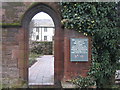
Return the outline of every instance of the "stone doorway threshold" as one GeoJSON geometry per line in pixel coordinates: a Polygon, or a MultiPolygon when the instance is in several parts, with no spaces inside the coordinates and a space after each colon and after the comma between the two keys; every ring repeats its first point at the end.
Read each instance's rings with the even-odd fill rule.
{"type": "Polygon", "coordinates": [[[54,83],[29,83],[29,85],[39,85],[37,86],[42,85],[54,85],[54,83]]]}

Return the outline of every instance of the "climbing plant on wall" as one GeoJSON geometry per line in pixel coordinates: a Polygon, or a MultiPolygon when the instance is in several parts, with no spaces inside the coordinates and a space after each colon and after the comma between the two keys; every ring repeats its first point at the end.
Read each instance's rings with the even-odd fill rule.
{"type": "Polygon", "coordinates": [[[115,70],[120,69],[119,65],[120,65],[119,59],[120,53],[120,48],[118,47],[120,38],[120,29],[118,25],[119,17],[118,19],[118,14],[117,3],[113,2],[63,2],[58,4],[62,5],[61,6],[62,21],[61,22],[64,26],[66,28],[76,30],[76,31],[84,33],[84,35],[88,35],[92,36],[93,41],[92,54],[92,66],[89,73],[90,76],[94,77],[97,87],[106,87],[109,85],[113,84],[114,83],[113,79],[114,81],[115,70]]]}

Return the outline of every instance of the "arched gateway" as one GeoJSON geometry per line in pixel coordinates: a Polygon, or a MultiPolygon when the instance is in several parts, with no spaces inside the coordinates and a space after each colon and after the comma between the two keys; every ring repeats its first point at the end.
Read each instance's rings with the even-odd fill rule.
{"type": "Polygon", "coordinates": [[[17,2],[5,2],[1,4],[3,5],[2,11],[3,19],[2,24],[3,22],[2,29],[2,58],[2,74],[3,84],[7,87],[20,87],[20,85],[22,81],[28,85],[28,68],[29,42],[29,24],[33,16],[40,12],[44,12],[48,14],[53,20],[55,26],[54,45],[54,82],[55,86],[60,86],[58,85],[61,81],[65,81],[70,80],[75,77],[79,75],[86,77],[88,72],[91,64],[91,37],[89,36],[84,36],[83,33],[79,33],[74,30],[63,29],[62,26],[61,22],[61,18],[60,5],[56,2],[40,2],[36,3],[28,2],[21,2],[23,3],[17,2]],[[22,22],[19,25],[14,22],[22,22]],[[11,24],[5,24],[9,22],[11,24]],[[22,20],[19,19],[23,18],[22,19],[22,20]],[[76,52],[77,49],[77,54],[76,52]]]}
{"type": "Polygon", "coordinates": [[[23,76],[24,74],[23,79],[27,81],[28,81],[28,53],[29,49],[28,51],[29,43],[28,45],[29,37],[29,24],[31,20],[36,14],[40,12],[44,12],[51,16],[51,17],[53,20],[55,25],[55,29],[54,44],[54,54],[55,58],[54,61],[55,59],[54,66],[54,76],[55,84],[61,80],[63,76],[64,63],[63,59],[64,61],[64,52],[63,54],[64,49],[63,44],[64,40],[64,36],[63,29],[61,27],[61,21],[60,14],[53,9],[50,5],[42,3],[37,3],[27,10],[27,11],[24,15],[23,19],[22,20],[22,28],[24,31],[25,41],[24,39],[25,45],[25,49],[24,49],[26,61],[25,62],[23,72],[24,72],[23,76]]]}

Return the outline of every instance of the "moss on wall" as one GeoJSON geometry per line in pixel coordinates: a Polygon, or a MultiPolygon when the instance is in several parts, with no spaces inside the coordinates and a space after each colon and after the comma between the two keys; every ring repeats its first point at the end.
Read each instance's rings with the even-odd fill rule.
{"type": "Polygon", "coordinates": [[[0,26],[21,26],[21,24],[19,23],[0,23],[0,26]]]}
{"type": "Polygon", "coordinates": [[[11,6],[15,6],[13,7],[19,6],[23,6],[25,4],[22,2],[6,2],[11,6]]]}

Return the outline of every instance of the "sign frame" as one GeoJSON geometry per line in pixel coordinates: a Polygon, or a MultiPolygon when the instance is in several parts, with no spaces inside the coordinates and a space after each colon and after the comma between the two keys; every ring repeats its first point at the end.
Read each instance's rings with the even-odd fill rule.
{"type": "MultiPolygon", "coordinates": [[[[70,61],[72,61],[72,62],[88,62],[89,61],[89,38],[70,38],[70,61]],[[85,53],[85,50],[83,49],[84,50],[84,54],[83,53],[73,53],[74,50],[72,49],[74,47],[72,46],[73,43],[72,43],[73,40],[78,40],[80,42],[80,40],[82,40],[81,42],[83,42],[83,41],[87,41],[87,47],[86,47],[87,50],[86,51],[87,53],[85,53]],[[78,57],[77,58],[75,57],[77,55],[78,57]],[[84,58],[84,59],[81,59],[81,58],[84,58]],[[84,56],[86,56],[85,58],[84,56]],[[75,54],[77,54],[75,55],[75,54]],[[81,56],[79,57],[79,56],[81,56]],[[78,59],[78,58],[80,58],[78,59]],[[83,55],[82,54],[83,54],[83,55]],[[74,56],[74,57],[73,56],[74,56]],[[82,56],[82,57],[81,57],[82,56]],[[76,59],[75,58],[76,58],[76,59]],[[86,58],[86,59],[85,59],[86,58]]],[[[77,47],[77,49],[81,49],[77,47]]],[[[84,45],[86,44],[84,43],[84,45]]],[[[81,44],[83,46],[83,44],[81,44]]],[[[79,52],[80,50],[78,52],[79,52]]],[[[78,42],[77,42],[78,43],[78,42]]],[[[83,48],[83,47],[82,47],[83,48]]],[[[81,51],[82,52],[82,51],[81,51]]]]}

